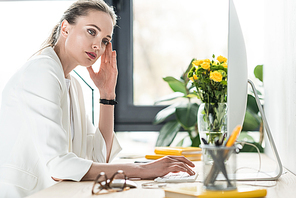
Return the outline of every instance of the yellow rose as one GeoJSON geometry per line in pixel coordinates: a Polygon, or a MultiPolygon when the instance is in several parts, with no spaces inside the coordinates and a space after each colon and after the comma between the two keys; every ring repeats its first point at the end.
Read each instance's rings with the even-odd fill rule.
{"type": "Polygon", "coordinates": [[[222,74],[220,72],[216,71],[212,72],[210,74],[210,79],[216,82],[221,82],[222,80],[222,74]]]}
{"type": "Polygon", "coordinates": [[[203,62],[211,63],[209,62],[212,62],[208,59],[204,59],[203,62]]]}
{"type": "Polygon", "coordinates": [[[197,66],[201,65],[200,64],[200,60],[194,60],[193,62],[192,60],[192,65],[197,66]]]}
{"type": "Polygon", "coordinates": [[[206,62],[203,62],[201,65],[202,68],[206,70],[209,70],[210,68],[210,63],[206,62]]]}
{"type": "Polygon", "coordinates": [[[225,62],[221,64],[223,65],[222,66],[225,68],[229,67],[228,66],[226,62],[225,62]]]}
{"type": "Polygon", "coordinates": [[[195,73],[192,78],[191,76],[189,79],[194,82],[194,81],[198,79],[197,75],[195,73]]]}
{"type": "Polygon", "coordinates": [[[194,60],[193,62],[192,60],[192,65],[196,66],[196,67],[200,66],[201,63],[202,65],[203,60],[194,60]]]}
{"type": "Polygon", "coordinates": [[[227,62],[227,58],[224,57],[220,55],[220,56],[217,57],[217,59],[220,63],[223,62],[227,62]]]}

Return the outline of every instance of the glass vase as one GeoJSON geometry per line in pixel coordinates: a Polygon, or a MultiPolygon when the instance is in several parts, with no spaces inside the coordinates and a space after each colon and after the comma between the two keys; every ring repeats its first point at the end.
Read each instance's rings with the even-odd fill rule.
{"type": "MultiPolygon", "coordinates": [[[[227,132],[227,103],[202,103],[199,107],[197,118],[198,124],[198,128],[200,136],[200,138],[204,138],[210,145],[214,145],[216,140],[221,138],[225,132],[226,134],[227,132]]],[[[203,141],[201,141],[201,144],[203,144],[203,141]]]]}

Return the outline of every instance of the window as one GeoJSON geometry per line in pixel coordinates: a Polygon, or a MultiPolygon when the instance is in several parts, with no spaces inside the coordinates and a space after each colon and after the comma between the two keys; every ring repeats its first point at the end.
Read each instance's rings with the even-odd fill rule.
{"type": "MultiPolygon", "coordinates": [[[[120,103],[116,106],[115,121],[115,131],[150,131],[159,130],[161,126],[156,126],[152,125],[153,119],[157,112],[164,108],[167,103],[160,106],[152,104],[161,97],[171,92],[169,87],[161,78],[165,76],[173,76],[178,78],[187,67],[192,58],[208,58],[213,54],[227,56],[228,16],[228,0],[186,0],[182,1],[172,0],[128,0],[126,1],[113,1],[114,5],[119,16],[118,27],[115,31],[114,40],[115,47],[118,53],[118,64],[119,74],[117,88],[117,99],[120,103]]],[[[241,22],[247,48],[249,69],[249,75],[252,79],[252,71],[255,66],[262,63],[263,57],[263,1],[247,0],[235,1],[241,22]],[[251,17],[248,10],[253,10],[251,17]]]]}

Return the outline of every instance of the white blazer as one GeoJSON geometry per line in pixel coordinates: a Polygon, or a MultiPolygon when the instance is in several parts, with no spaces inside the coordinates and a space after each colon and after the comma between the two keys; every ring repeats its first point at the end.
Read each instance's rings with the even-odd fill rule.
{"type": "MultiPolygon", "coordinates": [[[[31,194],[55,184],[55,182],[51,177],[79,181],[88,171],[93,161],[98,162],[106,162],[106,144],[99,129],[94,127],[86,116],[82,91],[78,81],[71,77],[70,93],[73,111],[74,127],[74,139],[72,139],[67,97],[67,89],[63,69],[60,61],[53,48],[48,47],[39,55],[28,61],[9,81],[3,91],[2,103],[0,113],[0,197],[23,197],[31,194]]],[[[110,162],[121,149],[121,148],[114,133],[112,149],[110,157],[110,162]]]]}

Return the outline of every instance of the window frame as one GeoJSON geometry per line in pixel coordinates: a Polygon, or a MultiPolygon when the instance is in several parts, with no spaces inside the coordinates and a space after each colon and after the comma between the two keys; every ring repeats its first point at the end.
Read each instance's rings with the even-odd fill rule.
{"type": "Polygon", "coordinates": [[[117,27],[114,29],[113,42],[114,49],[117,51],[118,73],[118,78],[116,90],[118,103],[115,108],[115,131],[159,131],[162,125],[161,124],[153,125],[152,123],[156,114],[162,109],[167,106],[137,106],[133,104],[133,0],[114,0],[112,2],[118,16],[117,27]]]}

